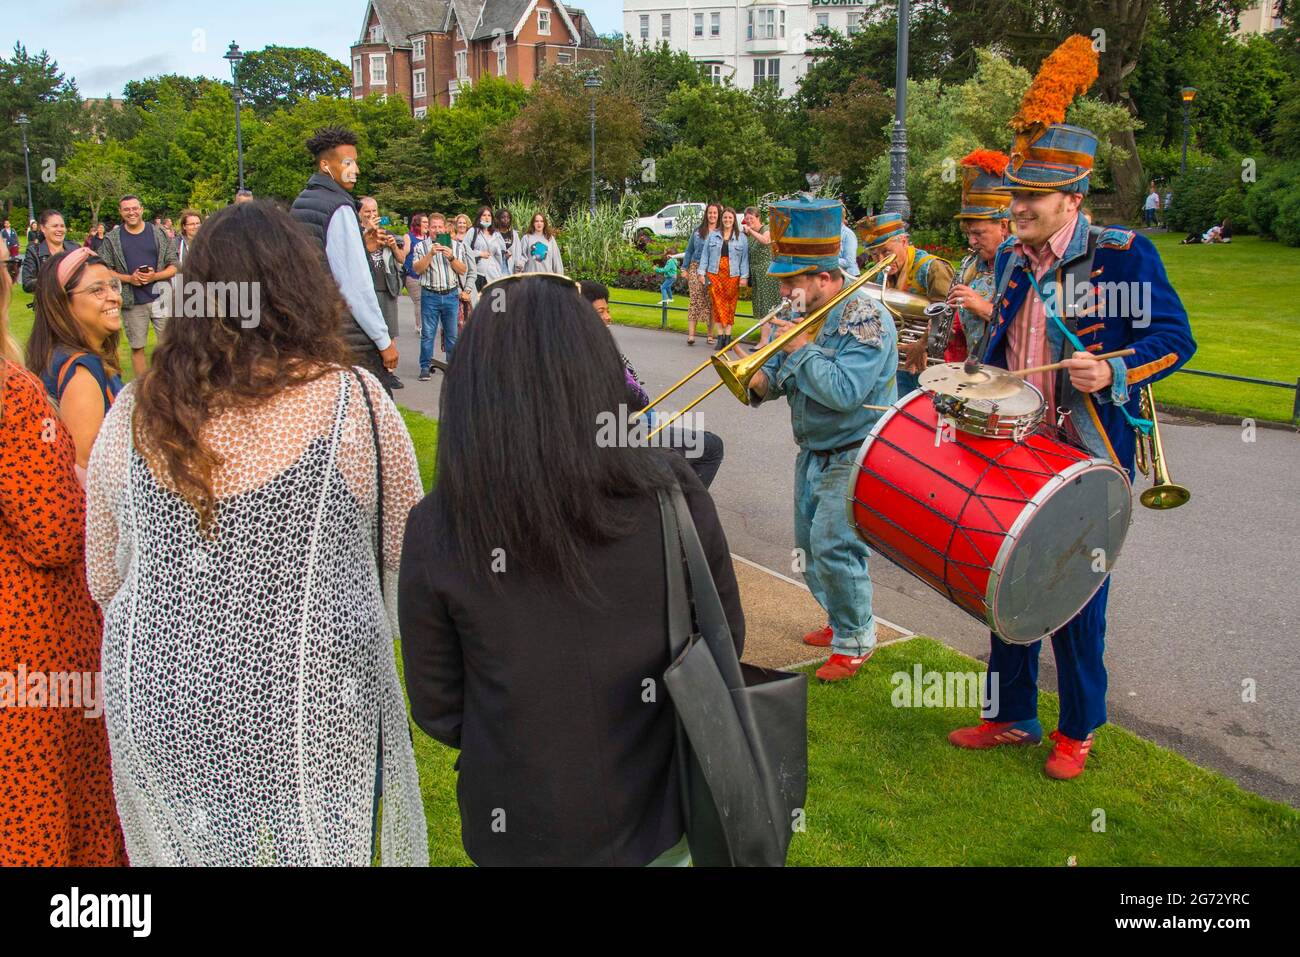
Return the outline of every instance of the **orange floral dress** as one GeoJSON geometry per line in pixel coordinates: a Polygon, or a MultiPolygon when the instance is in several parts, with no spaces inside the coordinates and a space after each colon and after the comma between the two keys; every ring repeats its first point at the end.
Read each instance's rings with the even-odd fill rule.
{"type": "Polygon", "coordinates": [[[0,404],[0,866],[124,866],[127,859],[115,805],[99,675],[102,617],[88,590],[84,560],[85,496],[75,476],[73,442],[48,401],[42,383],[13,363],[0,363],[4,384],[0,404]]]}
{"type": "Polygon", "coordinates": [[[714,319],[724,334],[729,334],[735,318],[739,293],[739,277],[730,275],[729,256],[724,255],[720,259],[717,273],[710,273],[708,287],[714,319]]]}

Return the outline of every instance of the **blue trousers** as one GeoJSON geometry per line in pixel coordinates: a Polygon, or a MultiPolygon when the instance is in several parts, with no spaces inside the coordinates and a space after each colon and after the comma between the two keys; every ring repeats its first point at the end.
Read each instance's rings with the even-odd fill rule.
{"type": "Polygon", "coordinates": [[[445,293],[439,293],[424,287],[420,296],[421,336],[419,364],[421,371],[428,370],[433,360],[434,344],[438,328],[442,328],[447,359],[450,363],[457,339],[459,311],[459,293],[454,289],[445,293]]]}
{"type": "Polygon", "coordinates": [[[675,277],[665,277],[660,286],[661,295],[661,299],[671,300],[673,297],[673,286],[675,281],[675,277]]]}
{"type": "Polygon", "coordinates": [[[828,456],[802,447],[796,461],[795,480],[795,544],[804,557],[804,578],[811,592],[827,614],[833,634],[832,649],[834,653],[856,656],[866,654],[876,644],[876,629],[872,609],[873,590],[868,568],[869,548],[847,521],[845,501],[855,469],[856,449],[828,456]]]}
{"type": "MultiPolygon", "coordinates": [[[[1106,722],[1107,677],[1103,661],[1108,591],[1110,578],[1077,615],[1051,636],[1058,673],[1060,704],[1059,731],[1079,741],[1106,722]]],[[[1039,657],[1042,641],[1027,645],[1008,644],[992,634],[987,683],[997,680],[996,699],[992,686],[987,687],[987,701],[997,701],[999,710],[991,719],[999,721],[1019,721],[1037,717],[1039,657]]]]}
{"type": "Polygon", "coordinates": [[[898,397],[900,400],[913,391],[919,388],[919,376],[909,371],[899,369],[897,373],[897,383],[898,397]]]}

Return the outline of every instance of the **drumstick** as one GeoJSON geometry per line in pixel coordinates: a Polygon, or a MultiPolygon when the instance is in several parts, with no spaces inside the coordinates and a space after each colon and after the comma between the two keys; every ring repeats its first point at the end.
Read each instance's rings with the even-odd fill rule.
{"type": "Polygon", "coordinates": [[[874,411],[889,411],[894,407],[890,406],[884,406],[868,404],[864,404],[861,408],[874,411]]]}
{"type": "MultiPolygon", "coordinates": [[[[1011,374],[1022,378],[1032,374],[1057,370],[1065,366],[1065,361],[1019,370],[1011,370],[1011,374]]],[[[1135,354],[1135,349],[1130,348],[1102,354],[1092,357],[1098,360],[1103,360],[1128,356],[1135,354]]]]}

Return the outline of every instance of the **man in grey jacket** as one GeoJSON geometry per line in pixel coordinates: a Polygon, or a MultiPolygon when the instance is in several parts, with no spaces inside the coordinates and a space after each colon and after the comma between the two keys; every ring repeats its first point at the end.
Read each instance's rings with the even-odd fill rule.
{"type": "Polygon", "coordinates": [[[359,173],[356,135],[343,127],[327,127],[317,131],[306,145],[315,162],[316,170],[292,205],[291,213],[320,244],[326,263],[338,286],[349,312],[343,323],[343,337],[355,354],[356,363],[374,374],[390,393],[386,371],[396,369],[399,358],[398,349],[390,334],[377,298],[357,213],[357,203],[350,194],[355,188],[359,173]]]}
{"type": "Polygon", "coordinates": [[[178,262],[175,244],[160,226],[145,222],[142,202],[136,195],[127,195],[120,200],[119,209],[122,223],[105,236],[99,252],[108,268],[122,284],[121,321],[132,351],[132,367],[137,378],[146,370],[145,352],[150,324],[154,327],[156,337],[161,337],[169,317],[166,307],[170,297],[159,298],[156,284],[166,282],[177,273],[178,262]]]}

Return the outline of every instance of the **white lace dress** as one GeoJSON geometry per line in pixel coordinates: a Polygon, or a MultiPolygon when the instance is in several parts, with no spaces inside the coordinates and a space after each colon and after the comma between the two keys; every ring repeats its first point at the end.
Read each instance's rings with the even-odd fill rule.
{"type": "Polygon", "coordinates": [[[376,472],[370,417],[356,376],[340,371],[286,392],[255,411],[224,412],[210,423],[207,439],[224,461],[215,474],[216,534],[201,536],[196,514],[167,482],[161,482],[132,444],[133,386],[123,390],[104,423],[89,463],[86,561],[91,591],[106,613],[102,663],[115,795],[132,865],[369,865],[378,761],[382,787],[382,864],[427,865],[426,827],[406,712],[394,658],[396,581],[406,517],[422,493],[412,441],[396,408],[370,373],[362,373],[376,410],[384,470],[383,560],[385,589],[381,596],[375,553],[376,472]]]}

